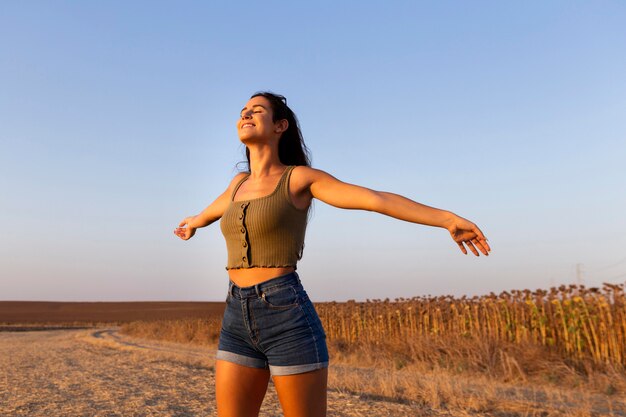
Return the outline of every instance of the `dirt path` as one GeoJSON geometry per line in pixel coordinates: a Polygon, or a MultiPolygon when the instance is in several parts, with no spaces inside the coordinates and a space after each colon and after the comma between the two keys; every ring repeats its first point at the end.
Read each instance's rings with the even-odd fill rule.
{"type": "MultiPolygon", "coordinates": [[[[214,367],[214,350],[165,342],[145,341],[118,334],[115,328],[110,329],[34,331],[22,332],[0,332],[0,416],[215,416],[214,367]]],[[[411,416],[431,414],[413,406],[382,401],[362,400],[357,396],[330,390],[329,395],[328,415],[341,417],[370,416],[411,416]]],[[[271,382],[259,416],[282,416],[274,387],[271,382]]]]}

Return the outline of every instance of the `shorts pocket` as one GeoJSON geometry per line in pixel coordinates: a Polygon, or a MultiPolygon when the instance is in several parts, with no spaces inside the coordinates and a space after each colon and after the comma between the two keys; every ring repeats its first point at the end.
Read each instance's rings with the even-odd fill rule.
{"type": "Polygon", "coordinates": [[[271,289],[262,293],[261,298],[268,307],[276,309],[286,309],[298,306],[298,295],[293,286],[284,286],[271,289]]]}

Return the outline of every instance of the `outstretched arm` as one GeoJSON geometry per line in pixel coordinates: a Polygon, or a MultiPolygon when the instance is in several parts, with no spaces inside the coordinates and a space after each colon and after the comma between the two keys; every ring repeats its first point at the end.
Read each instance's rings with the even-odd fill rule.
{"type": "Polygon", "coordinates": [[[174,234],[184,240],[188,240],[194,235],[197,228],[208,226],[222,217],[230,202],[230,197],[233,191],[235,185],[246,173],[241,173],[233,178],[227,189],[199,214],[187,217],[179,223],[179,227],[174,230],[174,234]]]}
{"type": "Polygon", "coordinates": [[[363,187],[343,182],[323,171],[310,168],[306,168],[309,188],[312,196],[333,206],[346,209],[358,209],[372,211],[410,222],[426,225],[446,228],[463,253],[467,255],[466,245],[474,255],[479,256],[479,251],[486,255],[491,250],[484,235],[475,224],[451,212],[424,205],[397,194],[373,190],[363,187]]]}

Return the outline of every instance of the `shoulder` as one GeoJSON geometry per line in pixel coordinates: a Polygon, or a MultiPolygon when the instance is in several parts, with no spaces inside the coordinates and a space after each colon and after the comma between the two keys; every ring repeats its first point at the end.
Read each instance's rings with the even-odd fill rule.
{"type": "Polygon", "coordinates": [[[246,172],[240,172],[233,177],[229,184],[228,189],[229,190],[233,190],[237,185],[240,182],[250,174],[246,172]]]}
{"type": "Polygon", "coordinates": [[[335,179],[332,175],[322,170],[306,166],[294,166],[292,174],[293,181],[300,183],[305,183],[309,185],[317,181],[328,179],[335,179]]]}
{"type": "Polygon", "coordinates": [[[234,184],[235,184],[242,179],[250,175],[248,172],[239,172],[239,173],[235,175],[231,181],[231,185],[234,184]]]}
{"type": "Polygon", "coordinates": [[[334,183],[338,181],[334,176],[322,170],[306,166],[295,166],[292,172],[290,183],[290,189],[296,193],[300,193],[305,191],[310,192],[312,186],[325,186],[328,184],[334,183]]]}
{"type": "Polygon", "coordinates": [[[292,176],[295,176],[309,179],[313,178],[313,179],[321,177],[330,175],[325,171],[307,166],[295,166],[292,172],[292,176]]]}

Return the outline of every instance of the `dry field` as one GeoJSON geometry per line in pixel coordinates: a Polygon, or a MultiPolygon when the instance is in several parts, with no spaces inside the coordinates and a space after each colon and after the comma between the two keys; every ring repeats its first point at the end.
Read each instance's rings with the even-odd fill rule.
{"type": "MultiPolygon", "coordinates": [[[[329,386],[332,391],[354,394],[361,398],[377,399],[423,407],[416,415],[427,415],[425,410],[435,415],[478,416],[626,416],[626,377],[622,371],[613,369],[581,371],[558,355],[535,345],[520,346],[503,344],[493,340],[421,337],[411,342],[398,343],[392,339],[384,343],[380,342],[348,344],[340,339],[328,339],[330,353],[329,386]]],[[[182,344],[215,346],[220,328],[220,321],[216,318],[208,320],[192,320],[133,322],[121,326],[122,333],[135,335],[145,339],[177,341],[182,344]]]]}
{"type": "MultiPolygon", "coordinates": [[[[331,361],[329,372],[329,416],[479,415],[490,416],[626,416],[626,299],[623,286],[606,285],[602,288],[564,287],[532,291],[526,290],[472,298],[436,297],[315,304],[327,332],[331,361]]],[[[213,363],[224,303],[14,303],[0,302],[0,415],[214,415],[213,363]],[[2,332],[3,326],[15,328],[28,327],[99,324],[100,329],[13,332],[2,332]]],[[[271,386],[261,415],[281,415],[275,393],[271,386]]]]}
{"type": "MultiPolygon", "coordinates": [[[[573,285],[545,290],[505,292],[478,297],[417,297],[405,299],[315,304],[327,333],[332,365],[329,376],[330,387],[344,391],[424,405],[431,409],[454,413],[503,415],[626,415],[626,299],[623,285],[607,284],[599,289],[573,285]]],[[[219,316],[208,320],[186,320],[155,322],[132,322],[122,325],[123,332],[141,337],[203,344],[215,344],[220,330],[219,316]]]]}
{"type": "Polygon", "coordinates": [[[194,318],[208,318],[222,315],[226,304],[222,302],[45,302],[23,301],[0,301],[0,325],[21,323],[34,324],[72,324],[79,325],[105,323],[109,324],[113,323],[118,324],[139,320],[170,320],[194,318]]]}
{"type": "MultiPolygon", "coordinates": [[[[0,332],[0,416],[215,416],[214,381],[214,358],[215,346],[151,340],[121,334],[118,327],[92,329],[0,332]]],[[[387,367],[357,367],[344,364],[351,358],[339,357],[330,367],[329,416],[549,416],[626,415],[624,403],[610,396],[589,392],[585,388],[546,386],[526,382],[506,383],[485,375],[455,375],[446,370],[419,369],[410,365],[399,370],[387,367]],[[399,402],[374,393],[387,391],[392,396],[407,389],[422,396],[419,401],[399,402]]],[[[274,388],[271,383],[260,416],[281,416],[280,408],[274,388]]],[[[367,355],[362,352],[355,356],[361,359],[367,355]]]]}
{"type": "MultiPolygon", "coordinates": [[[[214,348],[201,346],[141,339],[119,334],[116,327],[95,329],[0,332],[0,416],[215,416],[214,369],[214,348]]],[[[357,395],[330,389],[329,394],[329,416],[396,416],[439,415],[418,406],[361,398],[357,395]]],[[[271,382],[260,415],[268,417],[282,415],[274,388],[271,382]]]]}
{"type": "Polygon", "coordinates": [[[601,370],[612,367],[623,369],[626,365],[626,296],[623,285],[605,284],[602,288],[589,288],[575,285],[556,287],[546,290],[518,290],[482,296],[456,298],[451,296],[427,297],[415,297],[408,299],[376,300],[364,302],[330,303],[319,303],[317,308],[329,338],[350,344],[363,343],[368,345],[392,341],[410,347],[413,341],[434,338],[491,340],[495,343],[510,344],[527,348],[539,347],[548,353],[554,353],[573,364],[601,370]]]}

